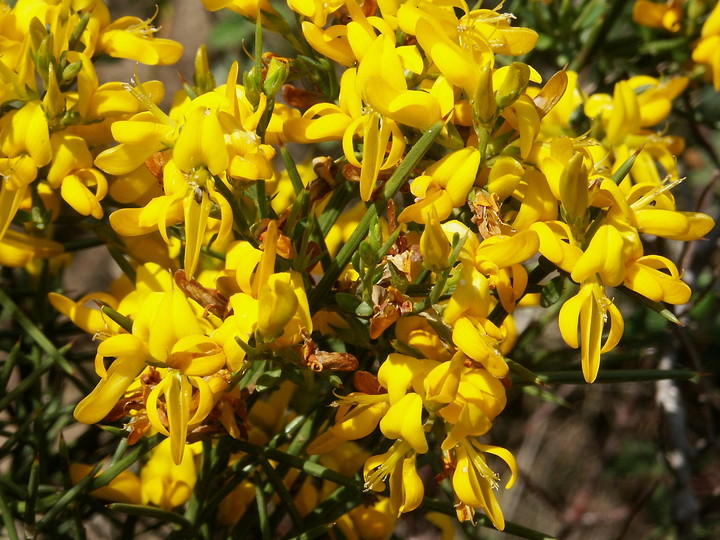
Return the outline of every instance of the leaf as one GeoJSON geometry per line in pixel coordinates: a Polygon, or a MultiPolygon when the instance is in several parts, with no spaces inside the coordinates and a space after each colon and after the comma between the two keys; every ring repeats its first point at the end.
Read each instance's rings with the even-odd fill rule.
{"type": "Polygon", "coordinates": [[[100,308],[101,312],[105,314],[112,320],[129,333],[132,333],[133,322],[130,318],[126,316],[121,314],[109,306],[100,302],[95,302],[100,308]]]}
{"type": "Polygon", "coordinates": [[[557,276],[545,285],[542,288],[540,300],[540,305],[544,308],[550,307],[559,301],[563,291],[565,280],[564,276],[557,276]]]}
{"type": "Polygon", "coordinates": [[[356,295],[348,293],[335,293],[335,299],[338,304],[342,310],[348,313],[354,313],[358,307],[362,302],[356,295]]]}
{"type": "Polygon", "coordinates": [[[279,381],[280,382],[284,375],[282,369],[275,369],[270,371],[266,371],[260,375],[257,379],[256,386],[256,391],[260,392],[264,392],[269,390],[279,385],[279,381]]]}
{"type": "Polygon", "coordinates": [[[616,184],[620,184],[624,178],[628,175],[636,160],[638,156],[643,149],[644,145],[638,148],[615,172],[611,177],[612,181],[616,184]]]}

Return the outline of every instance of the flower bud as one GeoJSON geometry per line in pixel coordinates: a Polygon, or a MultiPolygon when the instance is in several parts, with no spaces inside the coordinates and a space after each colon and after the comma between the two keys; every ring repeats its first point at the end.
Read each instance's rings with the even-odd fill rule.
{"type": "Polygon", "coordinates": [[[49,77],[49,70],[52,63],[53,39],[52,34],[48,34],[42,41],[35,54],[34,58],[37,71],[43,81],[44,84],[47,88],[49,77]]]}
{"type": "Polygon", "coordinates": [[[41,21],[37,17],[33,17],[29,25],[29,30],[28,32],[32,46],[32,51],[36,51],[41,47],[43,40],[47,37],[47,32],[45,27],[41,21]]]}
{"type": "Polygon", "coordinates": [[[83,13],[78,23],[75,27],[68,41],[68,50],[81,52],[84,50],[84,46],[81,42],[82,36],[86,29],[91,17],[90,11],[83,13]]]}
{"type": "Polygon", "coordinates": [[[435,208],[431,205],[425,228],[421,236],[420,245],[424,266],[430,270],[436,272],[446,269],[449,264],[449,259],[452,249],[450,244],[440,225],[435,208]]]}
{"type": "Polygon", "coordinates": [[[584,216],[588,207],[588,177],[587,170],[583,163],[583,156],[577,152],[567,163],[560,176],[559,185],[562,206],[569,219],[578,219],[584,216]]]}
{"type": "Polygon", "coordinates": [[[46,87],[46,93],[43,99],[43,106],[46,116],[50,119],[56,118],[62,114],[65,109],[65,98],[59,87],[54,68],[51,63],[48,67],[48,79],[46,87]]]}
{"type": "Polygon", "coordinates": [[[528,85],[530,76],[530,68],[526,64],[518,62],[513,62],[506,70],[505,79],[496,93],[495,100],[498,108],[503,109],[513,104],[526,89],[528,85]]]}
{"type": "Polygon", "coordinates": [[[215,88],[216,84],[215,78],[210,69],[206,46],[203,44],[198,49],[194,63],[195,72],[193,78],[195,88],[198,94],[203,94],[213,90],[215,88]]]}
{"type": "Polygon", "coordinates": [[[290,71],[290,63],[288,59],[278,57],[274,57],[270,60],[263,85],[263,92],[270,98],[274,98],[274,97],[282,87],[290,71]]]}
{"type": "Polygon", "coordinates": [[[260,95],[262,90],[256,68],[254,66],[251,70],[243,73],[243,84],[246,97],[251,105],[255,108],[260,104],[260,95]]]}
{"type": "Polygon", "coordinates": [[[73,80],[78,74],[82,68],[82,61],[78,60],[67,65],[62,71],[61,78],[63,82],[69,82],[73,80]]]}
{"type": "Polygon", "coordinates": [[[479,82],[472,100],[472,107],[473,115],[480,124],[485,125],[491,123],[496,113],[496,101],[494,96],[492,76],[492,65],[486,64],[480,68],[479,82]]]}

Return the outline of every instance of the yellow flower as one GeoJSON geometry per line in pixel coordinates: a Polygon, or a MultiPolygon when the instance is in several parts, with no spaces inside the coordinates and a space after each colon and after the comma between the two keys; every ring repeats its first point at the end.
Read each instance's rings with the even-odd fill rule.
{"type": "Polygon", "coordinates": [[[346,538],[354,538],[353,534],[356,534],[359,539],[366,540],[387,540],[393,533],[397,521],[397,517],[391,507],[392,503],[390,498],[384,497],[379,497],[375,503],[368,505],[360,505],[338,520],[338,524],[346,538]],[[348,520],[343,520],[346,516],[348,520]]]}
{"type": "Polygon", "coordinates": [[[436,212],[435,207],[431,206],[429,212],[429,218],[425,228],[421,236],[420,247],[424,266],[433,272],[438,272],[448,267],[452,247],[441,227],[436,212]]]}
{"type": "Polygon", "coordinates": [[[226,265],[226,275],[218,280],[219,287],[227,292],[233,312],[212,335],[224,345],[230,369],[236,371],[242,368],[246,352],[236,343],[235,338],[247,343],[253,335],[271,348],[287,347],[298,343],[302,338],[303,331],[311,333],[313,329],[308,301],[302,277],[297,271],[274,273],[278,233],[276,222],[270,221],[266,232],[263,251],[255,249],[246,242],[239,242],[231,247],[228,253],[226,265]]]}
{"type": "Polygon", "coordinates": [[[498,328],[491,321],[482,321],[471,317],[463,316],[454,323],[452,339],[456,346],[469,357],[473,360],[481,364],[495,377],[502,378],[508,374],[508,367],[500,349],[500,345],[504,337],[498,328]]]}
{"type": "Polygon", "coordinates": [[[175,63],[180,59],[184,47],[179,43],[169,39],[155,38],[154,34],[158,30],[151,25],[152,20],[144,20],[130,16],[124,16],[103,26],[98,37],[98,50],[116,58],[125,58],[151,65],[166,65],[175,63]]]}
{"type": "Polygon", "coordinates": [[[330,451],[347,441],[361,438],[373,432],[389,408],[388,398],[387,394],[371,395],[360,393],[352,393],[339,400],[339,405],[335,420],[335,424],[324,433],[315,439],[308,447],[307,451],[311,454],[318,454],[330,451]]]}
{"type": "Polygon", "coordinates": [[[300,14],[311,19],[313,24],[321,27],[325,26],[328,16],[345,4],[345,0],[332,0],[329,2],[323,2],[319,0],[288,0],[288,7],[300,14]]]}
{"type": "MultiPolygon", "coordinates": [[[[92,496],[112,502],[132,504],[141,504],[141,480],[136,474],[129,470],[124,470],[117,475],[105,486],[90,492],[92,496]]],[[[91,473],[93,467],[89,465],[80,463],[71,463],[69,470],[70,478],[72,483],[76,484],[91,473]]],[[[99,475],[104,471],[100,470],[95,476],[99,475]]]]}
{"type": "Polygon", "coordinates": [[[150,459],[143,467],[140,474],[142,503],[146,505],[151,504],[168,511],[187,502],[190,498],[197,480],[198,473],[194,458],[202,452],[202,443],[198,442],[184,447],[181,463],[172,463],[170,441],[166,439],[159,444],[152,452],[150,459]]]}
{"type": "Polygon", "coordinates": [[[228,9],[250,19],[257,19],[261,12],[272,13],[276,13],[276,11],[269,2],[268,0],[203,0],[203,6],[210,11],[217,11],[221,9],[228,9]]]}
{"type": "Polygon", "coordinates": [[[0,176],[2,180],[0,187],[0,239],[2,239],[25,196],[28,186],[37,176],[38,169],[48,164],[52,157],[52,148],[50,142],[48,124],[39,101],[30,101],[18,110],[11,111],[0,118],[0,176]]]}
{"type": "Polygon", "coordinates": [[[423,428],[422,421],[423,401],[419,394],[413,393],[408,393],[390,406],[380,422],[380,429],[388,439],[401,439],[409,444],[415,452],[422,454],[428,451],[428,445],[423,428]]]}
{"type": "Polygon", "coordinates": [[[119,334],[102,342],[98,347],[95,363],[96,370],[101,377],[100,381],[89,395],[84,398],[75,408],[74,416],[80,423],[93,424],[101,421],[112,409],[128,388],[147,366],[152,359],[145,344],[134,336],[127,334],[119,334]],[[115,358],[109,369],[105,370],[103,360],[106,356],[115,358]]]}
{"type": "Polygon", "coordinates": [[[410,187],[411,191],[416,198],[416,202],[403,210],[398,217],[399,222],[404,223],[412,221],[424,224],[428,222],[430,207],[434,207],[438,220],[442,221],[448,218],[453,208],[457,208],[465,204],[467,195],[475,180],[481,158],[480,153],[476,148],[468,147],[448,154],[427,168],[422,175],[413,180],[410,187]]]}
{"type": "Polygon", "coordinates": [[[395,121],[371,109],[365,110],[361,99],[356,69],[349,69],[342,75],[339,102],[340,106],[324,103],[311,107],[301,118],[288,120],[284,127],[285,136],[291,141],[302,142],[316,142],[341,139],[344,153],[350,164],[361,169],[360,178],[360,197],[365,201],[369,200],[375,187],[375,183],[380,171],[395,167],[405,151],[404,135],[395,121]],[[357,134],[363,138],[363,147],[361,160],[357,160],[352,141],[357,134]],[[386,157],[386,150],[389,143],[390,149],[386,157]]]}
{"type": "Polygon", "coordinates": [[[395,39],[382,35],[376,38],[359,64],[356,83],[365,102],[384,117],[421,130],[426,129],[447,115],[452,109],[454,100],[451,86],[446,81],[444,77],[438,77],[428,93],[422,90],[408,90],[404,75],[400,57],[395,48],[395,39]]]}
{"type": "Polygon", "coordinates": [[[648,0],[636,0],[633,9],[633,21],[638,24],[652,28],[663,28],[668,31],[673,32],[680,31],[683,14],[680,0],[671,0],[661,3],[648,0]]]}
{"type": "MultiPolygon", "coordinates": [[[[184,453],[187,446],[186,439],[188,431],[203,422],[210,413],[215,403],[215,398],[212,388],[204,377],[169,368],[166,373],[161,372],[162,380],[153,389],[147,398],[146,405],[147,418],[155,429],[168,437],[171,451],[171,456],[175,464],[180,464],[184,457],[184,453]],[[161,419],[159,412],[159,397],[164,397],[164,407],[166,422],[161,419]]],[[[211,350],[209,355],[220,356],[216,350],[211,350]]],[[[211,375],[207,371],[203,370],[201,375],[211,375]]],[[[178,351],[187,354],[195,351],[178,351]]],[[[204,354],[206,350],[199,353],[204,354]]]]}
{"type": "Polygon", "coordinates": [[[470,98],[476,95],[476,90],[480,83],[482,66],[494,64],[494,54],[518,55],[528,52],[534,47],[538,37],[534,31],[524,28],[512,28],[509,24],[510,15],[485,9],[469,11],[467,5],[463,2],[459,9],[465,13],[458,19],[453,11],[448,9],[442,10],[423,11],[423,4],[406,3],[401,6],[398,12],[398,23],[404,32],[416,35],[418,42],[448,81],[464,90],[466,96],[470,98]]]}
{"type": "Polygon", "coordinates": [[[17,267],[21,267],[25,266],[35,259],[46,259],[54,257],[62,253],[63,249],[62,244],[43,238],[27,235],[11,229],[10,228],[0,240],[0,266],[17,267]]]}
{"type": "Polygon", "coordinates": [[[460,382],[462,368],[466,359],[465,355],[460,352],[456,352],[450,361],[442,362],[431,370],[424,379],[425,398],[426,402],[433,402],[442,405],[447,404],[455,400],[460,382]]]}
{"type": "Polygon", "coordinates": [[[464,366],[460,371],[457,390],[451,402],[446,406],[439,410],[438,414],[446,421],[447,436],[440,446],[444,450],[449,450],[458,444],[467,437],[479,437],[489,431],[495,418],[504,408],[507,401],[505,388],[501,382],[487,370],[481,368],[464,366]]]}
{"type": "MultiPolygon", "coordinates": [[[[672,177],[677,178],[677,168],[674,156],[680,152],[682,141],[675,137],[665,137],[654,134],[646,129],[659,123],[666,119],[672,109],[672,101],[686,89],[689,80],[685,77],[676,77],[662,81],[648,76],[638,76],[617,83],[612,96],[605,94],[596,94],[589,97],[584,106],[585,115],[598,121],[605,135],[601,141],[606,149],[612,150],[612,171],[617,170],[635,151],[644,146],[631,169],[631,173],[620,185],[624,187],[630,187],[631,179],[635,182],[661,183],[658,165],[672,177]]],[[[597,150],[591,150],[597,154],[596,163],[604,158],[597,150]]]]}
{"type": "Polygon", "coordinates": [[[702,28],[700,41],[696,44],[692,54],[692,58],[695,62],[706,65],[709,69],[712,75],[713,84],[716,90],[720,92],[720,4],[716,4],[702,28]]]}
{"type": "Polygon", "coordinates": [[[676,266],[671,261],[664,257],[656,255],[648,255],[639,258],[627,266],[624,283],[629,288],[656,302],[665,302],[673,304],[684,304],[690,299],[691,293],[690,287],[682,281],[676,266]]]}
{"type": "Polygon", "coordinates": [[[47,181],[53,189],[60,189],[63,199],[79,213],[83,215],[90,215],[99,220],[104,215],[100,202],[106,194],[108,187],[106,178],[101,172],[93,167],[93,158],[83,138],[64,132],[52,134],[50,142],[53,150],[53,158],[47,176],[47,181]],[[95,187],[94,193],[88,188],[95,187]]]}
{"type": "Polygon", "coordinates": [[[376,37],[376,28],[383,35],[394,36],[394,33],[384,20],[378,17],[367,17],[355,0],[345,0],[341,2],[335,0],[318,5],[317,0],[291,0],[287,3],[294,10],[313,18],[313,22],[303,21],[301,28],[304,36],[310,45],[324,56],[348,67],[361,60],[370,53],[369,49],[376,37]],[[325,19],[329,13],[336,10],[343,4],[352,20],[346,24],[332,25],[326,29],[321,28],[325,25],[325,19]]]}
{"type": "Polygon", "coordinates": [[[436,332],[425,318],[420,316],[406,316],[400,318],[395,324],[395,334],[397,339],[409,345],[420,352],[427,358],[431,358],[441,362],[444,362],[451,359],[452,355],[449,346],[444,343],[436,332]]]}
{"type": "Polygon", "coordinates": [[[130,173],[142,166],[152,155],[173,145],[177,134],[177,123],[156,108],[151,111],[140,112],[127,120],[117,121],[112,124],[112,133],[114,138],[119,144],[100,153],[95,160],[95,166],[113,175],[121,175],[130,173]]]}
{"type": "Polygon", "coordinates": [[[395,442],[388,452],[382,455],[373,456],[366,461],[364,468],[365,490],[383,491],[385,487],[385,481],[389,475],[391,510],[398,515],[414,510],[421,504],[424,494],[424,487],[421,479],[416,470],[416,454],[412,450],[410,445],[404,439],[395,442]]]}
{"type": "MultiPolygon", "coordinates": [[[[510,452],[503,448],[475,443],[471,439],[467,439],[454,449],[456,462],[452,480],[453,488],[457,497],[462,504],[468,507],[482,509],[487,515],[498,530],[503,530],[505,526],[503,514],[493,491],[497,488],[499,477],[488,466],[482,452],[493,454],[504,460],[511,469],[511,477],[506,485],[506,489],[512,488],[517,476],[517,467],[514,458],[510,452]]],[[[459,517],[462,509],[458,509],[459,517]]]]}
{"type": "MultiPolygon", "coordinates": [[[[156,277],[152,273],[152,267],[140,268],[137,274],[137,308],[130,308],[126,297],[118,308],[122,312],[135,314],[131,334],[121,333],[107,338],[98,347],[94,368],[101,379],[93,391],[77,405],[74,413],[77,420],[86,423],[97,423],[107,415],[146,369],[152,365],[154,371],[146,383],[151,388],[144,400],[144,413],[154,428],[169,437],[173,460],[178,464],[182,459],[188,430],[193,429],[204,421],[228,385],[222,381],[212,381],[213,376],[222,378],[227,359],[222,344],[207,335],[214,329],[209,320],[203,317],[200,305],[195,312],[184,294],[177,290],[171,291],[169,275],[165,271],[156,277]],[[104,360],[109,357],[115,359],[106,371],[104,360]]],[[[60,296],[53,296],[55,303],[65,307],[76,322],[91,329],[98,328],[104,321],[80,306],[68,305],[60,296]]]]}
{"type": "Polygon", "coordinates": [[[604,287],[595,281],[589,281],[582,285],[578,294],[565,302],[560,311],[558,320],[562,337],[568,345],[574,348],[581,347],[582,370],[586,381],[591,384],[597,377],[600,361],[600,354],[612,350],[619,341],[624,329],[624,322],[620,311],[605,294],[604,287]],[[610,327],[608,336],[603,345],[602,340],[603,329],[609,321],[610,327]],[[578,327],[582,339],[578,341],[578,327]]]}
{"type": "Polygon", "coordinates": [[[576,283],[583,283],[595,274],[599,275],[604,285],[613,287],[622,283],[625,275],[625,264],[640,247],[637,232],[626,226],[621,228],[619,224],[603,224],[597,229],[584,253],[580,256],[572,270],[571,277],[576,283]]]}

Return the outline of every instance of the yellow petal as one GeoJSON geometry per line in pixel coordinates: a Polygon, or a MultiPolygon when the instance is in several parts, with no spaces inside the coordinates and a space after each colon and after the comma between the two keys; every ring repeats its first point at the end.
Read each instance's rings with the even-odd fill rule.
{"type": "Polygon", "coordinates": [[[397,487],[391,479],[391,498],[400,489],[402,494],[401,497],[401,504],[398,505],[398,515],[412,511],[419,507],[423,500],[424,496],[424,487],[423,482],[416,469],[416,454],[413,453],[407,458],[402,461],[401,475],[397,475],[402,485],[397,487]]]}
{"type": "Polygon", "coordinates": [[[385,415],[380,422],[380,428],[384,435],[388,438],[394,439],[401,438],[407,442],[415,451],[422,454],[428,452],[428,445],[422,425],[422,399],[418,394],[410,393],[404,396],[397,402],[389,408],[385,415]]]}
{"type": "Polygon", "coordinates": [[[518,264],[528,259],[536,254],[540,246],[540,241],[537,234],[533,229],[519,232],[512,236],[506,237],[495,236],[484,241],[476,253],[476,262],[479,264],[485,261],[493,262],[497,267],[506,267],[518,264]]]}
{"type": "Polygon", "coordinates": [[[189,412],[192,393],[192,388],[188,379],[178,371],[172,370],[165,376],[169,378],[169,382],[165,388],[166,410],[170,435],[171,451],[172,458],[175,464],[180,464],[183,458],[186,441],[189,418],[189,412]]]}
{"type": "Polygon", "coordinates": [[[107,372],[107,378],[100,381],[93,391],[78,404],[73,412],[75,419],[82,423],[91,424],[99,422],[109,413],[131,384],[140,374],[146,366],[145,360],[146,356],[138,354],[134,355],[124,356],[115,360],[107,372]]]}
{"type": "Polygon", "coordinates": [[[467,356],[480,363],[495,377],[501,378],[507,375],[509,368],[503,357],[496,348],[489,337],[476,326],[466,318],[460,318],[455,324],[452,336],[453,341],[467,356]]]}
{"type": "Polygon", "coordinates": [[[203,335],[196,334],[181,337],[174,345],[171,352],[166,361],[167,366],[179,370],[188,376],[208,376],[214,374],[225,366],[225,358],[222,349],[215,341],[203,335]]]}
{"type": "Polygon", "coordinates": [[[229,157],[224,135],[217,115],[205,107],[198,107],[191,110],[188,114],[186,121],[173,149],[173,159],[181,170],[187,173],[199,167],[205,167],[214,175],[218,175],[228,167],[229,157]]]}
{"type": "Polygon", "coordinates": [[[675,240],[689,241],[701,238],[714,227],[714,220],[708,215],[697,212],[680,212],[655,208],[636,210],[638,228],[641,232],[675,240]]]}
{"type": "Polygon", "coordinates": [[[413,378],[418,370],[420,360],[412,357],[396,353],[391,353],[382,364],[378,372],[378,379],[381,385],[388,390],[388,396],[391,404],[397,403],[401,398],[405,396],[413,378]]]}
{"type": "Polygon", "coordinates": [[[433,401],[437,403],[449,403],[455,399],[459,385],[461,372],[466,357],[461,353],[456,353],[453,357],[451,361],[442,363],[432,369],[424,379],[424,386],[426,393],[426,400],[433,401]]]}
{"type": "Polygon", "coordinates": [[[258,299],[258,309],[257,330],[268,341],[276,338],[282,335],[285,327],[295,314],[298,307],[298,300],[292,287],[289,282],[289,274],[273,274],[266,284],[261,286],[258,299]]]}
{"type": "Polygon", "coordinates": [[[604,284],[613,287],[622,283],[625,273],[625,258],[623,238],[617,228],[608,224],[603,224],[598,229],[590,242],[589,246],[578,260],[571,274],[572,279],[578,283],[582,283],[596,273],[601,275],[604,284]]]}

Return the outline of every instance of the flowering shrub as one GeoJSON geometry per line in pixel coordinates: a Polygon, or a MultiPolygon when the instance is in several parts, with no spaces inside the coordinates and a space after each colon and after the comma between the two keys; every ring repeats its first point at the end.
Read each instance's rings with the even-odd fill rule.
{"type": "MultiPolygon", "coordinates": [[[[491,433],[517,387],[541,389],[565,379],[514,356],[529,317],[546,325],[555,319],[562,340],[573,352],[562,367],[576,372],[574,383],[692,377],[698,371],[618,370],[604,364],[626,335],[626,317],[638,304],[680,324],[671,307],[689,302],[694,284],[664,246],[697,241],[712,232],[714,221],[682,197],[684,139],[668,123],[676,99],[709,80],[719,90],[718,8],[699,2],[636,2],[631,14],[644,33],[685,33],[687,62],[663,71],[606,72],[603,87],[583,84],[607,22],[621,15],[616,10],[596,24],[584,10],[579,22],[585,44],[569,67],[533,57],[533,50],[552,50],[541,24],[552,12],[568,18],[569,3],[516,3],[517,15],[539,23],[536,29],[517,23],[508,6],[472,7],[461,0],[232,2],[203,0],[207,10],[232,10],[254,22],[254,53],[247,70],[233,61],[222,80],[214,78],[205,46],[196,51],[194,74],[183,74],[184,88],[166,105],[163,82],[139,78],[101,84],[94,67],[101,56],[124,58],[148,65],[172,64],[182,56],[182,44],[157,36],[153,21],[126,16],[113,20],[103,2],[94,0],[22,0],[0,7],[0,171],[0,264],[4,266],[2,304],[18,316],[10,336],[25,335],[16,346],[8,339],[2,375],[12,416],[44,401],[27,390],[53,370],[83,395],[58,384],[61,401],[45,409],[31,430],[63,427],[73,419],[110,431],[109,440],[94,427],[61,446],[51,466],[65,470],[63,496],[43,492],[49,449],[34,445],[38,459],[7,485],[19,502],[3,503],[3,514],[23,516],[28,531],[47,532],[58,514],[80,525],[89,495],[112,502],[111,509],[172,525],[178,537],[331,535],[337,538],[388,538],[403,515],[425,507],[427,520],[452,536],[453,522],[485,525],[533,539],[541,534],[506,521],[496,493],[513,485],[520,474],[513,454],[491,433]],[[90,245],[104,245],[122,270],[105,291],[66,290],[59,280],[75,252],[90,245]],[[92,337],[93,368],[61,338],[59,313],[92,337]],[[286,38],[287,57],[263,47],[271,32],[286,38]],[[21,283],[37,292],[26,301],[18,293],[21,283]],[[82,229],[85,240],[67,240],[82,229]]],[[[26,428],[12,429],[3,448],[20,460],[31,451],[14,445],[26,428]]],[[[11,517],[4,523],[9,536],[18,535],[11,517]]]]}

